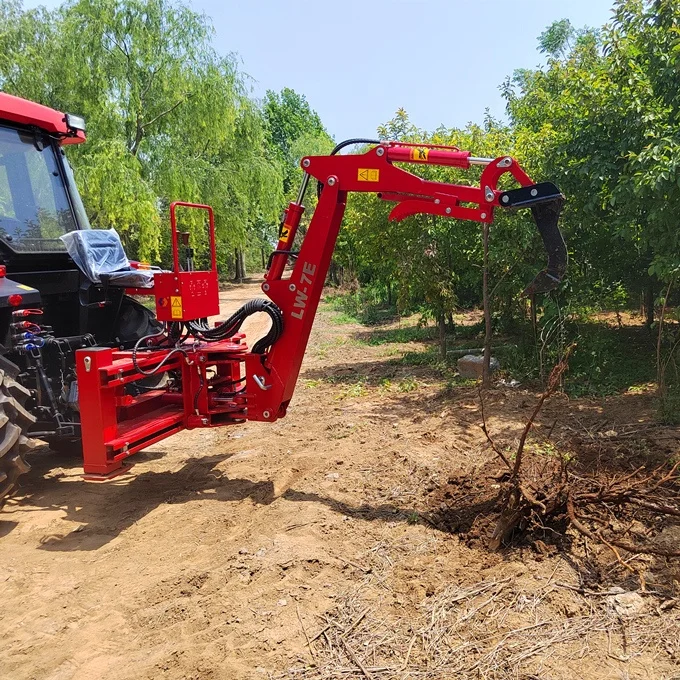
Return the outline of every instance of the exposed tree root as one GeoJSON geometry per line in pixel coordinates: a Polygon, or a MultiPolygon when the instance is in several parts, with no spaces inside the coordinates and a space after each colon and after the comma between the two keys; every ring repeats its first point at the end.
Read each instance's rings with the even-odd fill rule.
{"type": "Polygon", "coordinates": [[[620,528],[614,511],[630,505],[659,516],[680,517],[680,477],[678,473],[680,461],[671,467],[662,466],[650,471],[643,466],[627,474],[604,477],[600,474],[575,474],[565,456],[555,457],[542,461],[535,456],[526,457],[525,449],[528,436],[545,403],[559,387],[563,374],[568,368],[568,359],[573,347],[569,347],[563,359],[552,370],[545,390],[540,396],[521,434],[514,460],[497,445],[487,428],[483,394],[480,388],[482,423],[481,427],[491,448],[509,470],[500,479],[499,516],[489,538],[489,547],[496,551],[516,529],[534,526],[543,526],[558,519],[567,519],[570,526],[583,536],[610,549],[621,566],[639,576],[644,588],[644,582],[640,572],[620,555],[619,549],[634,554],[644,554],[662,557],[680,557],[680,549],[660,545],[648,540],[631,540],[631,527],[620,528]]]}

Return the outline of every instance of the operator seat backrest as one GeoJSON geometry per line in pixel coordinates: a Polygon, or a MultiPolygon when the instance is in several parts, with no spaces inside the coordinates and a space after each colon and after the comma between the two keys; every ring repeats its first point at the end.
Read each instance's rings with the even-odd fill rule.
{"type": "Polygon", "coordinates": [[[98,229],[89,229],[73,231],[60,237],[65,244],[68,252],[76,264],[90,281],[94,283],[101,283],[101,276],[130,269],[130,264],[123,247],[119,236],[113,228],[108,230],[98,229]]]}

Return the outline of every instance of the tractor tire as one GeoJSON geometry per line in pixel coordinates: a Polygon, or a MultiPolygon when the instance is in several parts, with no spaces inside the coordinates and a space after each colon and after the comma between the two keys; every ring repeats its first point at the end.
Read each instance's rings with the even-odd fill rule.
{"type": "Polygon", "coordinates": [[[24,406],[30,394],[28,390],[0,369],[0,509],[3,506],[8,496],[16,490],[19,477],[30,470],[30,466],[22,455],[36,446],[35,440],[29,438],[26,434],[31,425],[35,423],[36,419],[24,406]]]}

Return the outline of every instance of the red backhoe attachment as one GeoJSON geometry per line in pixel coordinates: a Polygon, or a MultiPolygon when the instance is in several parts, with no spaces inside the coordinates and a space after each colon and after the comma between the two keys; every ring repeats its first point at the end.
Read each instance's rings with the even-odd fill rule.
{"type": "Polygon", "coordinates": [[[394,204],[389,220],[401,220],[411,215],[427,214],[491,224],[496,208],[530,208],[548,253],[548,265],[524,291],[529,295],[557,288],[567,268],[567,251],[557,224],[564,198],[552,183],[535,184],[512,157],[478,158],[455,147],[351,139],[339,145],[330,156],[307,156],[300,162],[305,173],[299,197],[286,208],[276,250],[272,253],[262,289],[270,300],[251,300],[227,320],[210,326],[205,317],[215,314],[218,308],[217,275],[214,257],[214,224],[209,207],[174,203],[172,209],[174,268],[172,273],[156,273],[154,283],[158,318],[166,322],[162,332],[141,339],[131,352],[103,348],[76,351],[85,472],[92,478],[105,478],[122,471],[125,457],[184,428],[211,427],[252,420],[272,422],[284,416],[293,393],[345,209],[348,192],[371,192],[394,204]],[[193,271],[193,253],[187,253],[187,267],[180,267],[174,211],[175,204],[209,210],[212,259],[211,271],[193,271]],[[441,165],[467,169],[476,164],[483,167],[479,187],[426,181],[394,163],[441,165]],[[292,249],[304,209],[303,202],[309,179],[314,177],[321,187],[318,204],[298,250],[292,249]],[[271,329],[249,349],[239,331],[245,318],[259,311],[270,315],[271,329]],[[133,396],[127,388],[130,384],[165,374],[169,377],[163,386],[133,396]],[[336,155],[343,147],[357,142],[376,144],[363,154],[336,155]],[[498,190],[498,179],[508,172],[521,187],[507,191],[498,190]],[[293,269],[284,277],[289,262],[293,269]]]}

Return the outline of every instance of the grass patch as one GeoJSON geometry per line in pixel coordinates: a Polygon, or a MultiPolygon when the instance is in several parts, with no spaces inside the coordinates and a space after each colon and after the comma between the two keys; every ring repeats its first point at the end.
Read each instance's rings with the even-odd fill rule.
{"type": "MultiPolygon", "coordinates": [[[[566,393],[573,397],[593,396],[600,397],[625,392],[645,391],[647,384],[655,380],[655,339],[644,327],[626,327],[619,329],[597,321],[589,321],[582,323],[565,325],[563,346],[574,342],[578,345],[572,356],[564,385],[566,393]]],[[[534,343],[526,341],[526,335],[517,339],[517,350],[499,350],[496,354],[503,369],[513,378],[523,382],[540,382],[541,376],[538,351],[534,343]]],[[[545,351],[543,374],[547,375],[557,358],[557,347],[545,351]]]]}
{"type": "Polygon", "coordinates": [[[366,378],[362,378],[355,383],[347,385],[338,395],[337,399],[357,398],[366,396],[368,393],[366,378]]]}
{"type": "MultiPolygon", "coordinates": [[[[655,358],[656,336],[641,325],[619,328],[602,321],[580,315],[577,320],[568,321],[552,335],[551,343],[540,352],[531,326],[523,322],[515,323],[510,332],[495,335],[493,354],[501,362],[501,377],[518,381],[524,385],[539,388],[558,359],[560,349],[574,342],[578,344],[570,362],[570,368],[564,379],[564,390],[570,397],[601,397],[628,392],[634,394],[648,392],[656,377],[655,358]]],[[[438,346],[439,330],[436,326],[416,322],[417,317],[403,317],[404,323],[397,327],[374,327],[382,320],[396,319],[396,310],[382,306],[371,291],[360,290],[356,293],[327,296],[326,302],[334,312],[333,324],[360,324],[365,327],[353,333],[352,343],[357,345],[384,346],[383,356],[394,357],[397,365],[427,368],[446,382],[447,389],[475,383],[457,376],[456,362],[460,355],[451,350],[481,347],[484,330],[483,322],[467,325],[461,325],[462,316],[454,318],[455,324],[447,329],[447,341],[450,354],[445,360],[441,358],[438,346]],[[402,354],[398,345],[418,343],[424,346],[422,350],[411,350],[402,354]]],[[[680,423],[680,387],[671,391],[659,405],[660,417],[665,423],[680,423]]],[[[382,390],[401,388],[396,384],[382,390]]]]}
{"type": "MultiPolygon", "coordinates": [[[[570,361],[570,371],[565,375],[564,390],[571,397],[602,397],[625,392],[637,393],[646,392],[655,379],[655,338],[643,327],[614,328],[596,320],[564,327],[563,346],[576,342],[577,347],[570,361]]],[[[492,354],[499,359],[503,377],[516,380],[528,386],[540,387],[542,378],[539,362],[539,355],[530,330],[526,327],[521,333],[511,337],[495,338],[494,342],[497,347],[492,354]]],[[[429,368],[446,380],[449,387],[474,384],[475,381],[461,379],[457,374],[456,365],[458,354],[442,358],[434,339],[425,349],[405,352],[399,362],[403,365],[429,368]]],[[[680,388],[677,396],[671,394],[660,408],[664,422],[680,422],[680,388]]],[[[549,347],[543,354],[543,376],[547,376],[557,359],[557,347],[549,347]]],[[[456,349],[452,342],[448,350],[456,349]]]]}
{"type": "Polygon", "coordinates": [[[666,390],[665,394],[657,399],[657,411],[659,420],[663,423],[669,425],[676,425],[680,424],[680,387],[676,386],[669,386],[666,390]]]}
{"type": "Polygon", "coordinates": [[[357,334],[359,339],[370,346],[377,346],[385,344],[396,343],[425,342],[435,340],[438,336],[438,329],[431,327],[414,325],[391,329],[364,331],[357,334]]]}
{"type": "Polygon", "coordinates": [[[397,317],[397,311],[395,305],[386,305],[381,300],[381,296],[378,291],[366,287],[354,292],[334,292],[326,295],[323,300],[332,310],[342,315],[347,321],[337,321],[337,323],[358,323],[370,325],[388,322],[397,317]]]}
{"type": "MultiPolygon", "coordinates": [[[[373,329],[357,333],[356,337],[366,344],[373,346],[396,343],[425,342],[431,342],[438,341],[439,335],[439,329],[435,326],[417,324],[415,325],[405,325],[398,328],[384,329],[373,329]]],[[[482,324],[473,324],[471,325],[457,325],[452,328],[447,328],[447,341],[455,343],[459,341],[477,339],[482,340],[484,331],[482,324]]]]}
{"type": "Polygon", "coordinates": [[[323,385],[326,381],[322,379],[303,379],[302,382],[303,387],[310,389],[314,389],[319,387],[323,385]]]}
{"type": "Polygon", "coordinates": [[[397,388],[399,392],[405,393],[415,391],[419,389],[420,385],[416,379],[412,377],[408,377],[399,381],[397,388]]]}
{"type": "Polygon", "coordinates": [[[334,312],[330,319],[330,323],[337,325],[345,325],[361,323],[355,318],[345,312],[341,311],[339,312],[334,312]]]}
{"type": "Polygon", "coordinates": [[[393,385],[392,381],[388,378],[383,378],[380,382],[378,388],[380,393],[383,394],[389,393],[393,389],[393,385]]]}

